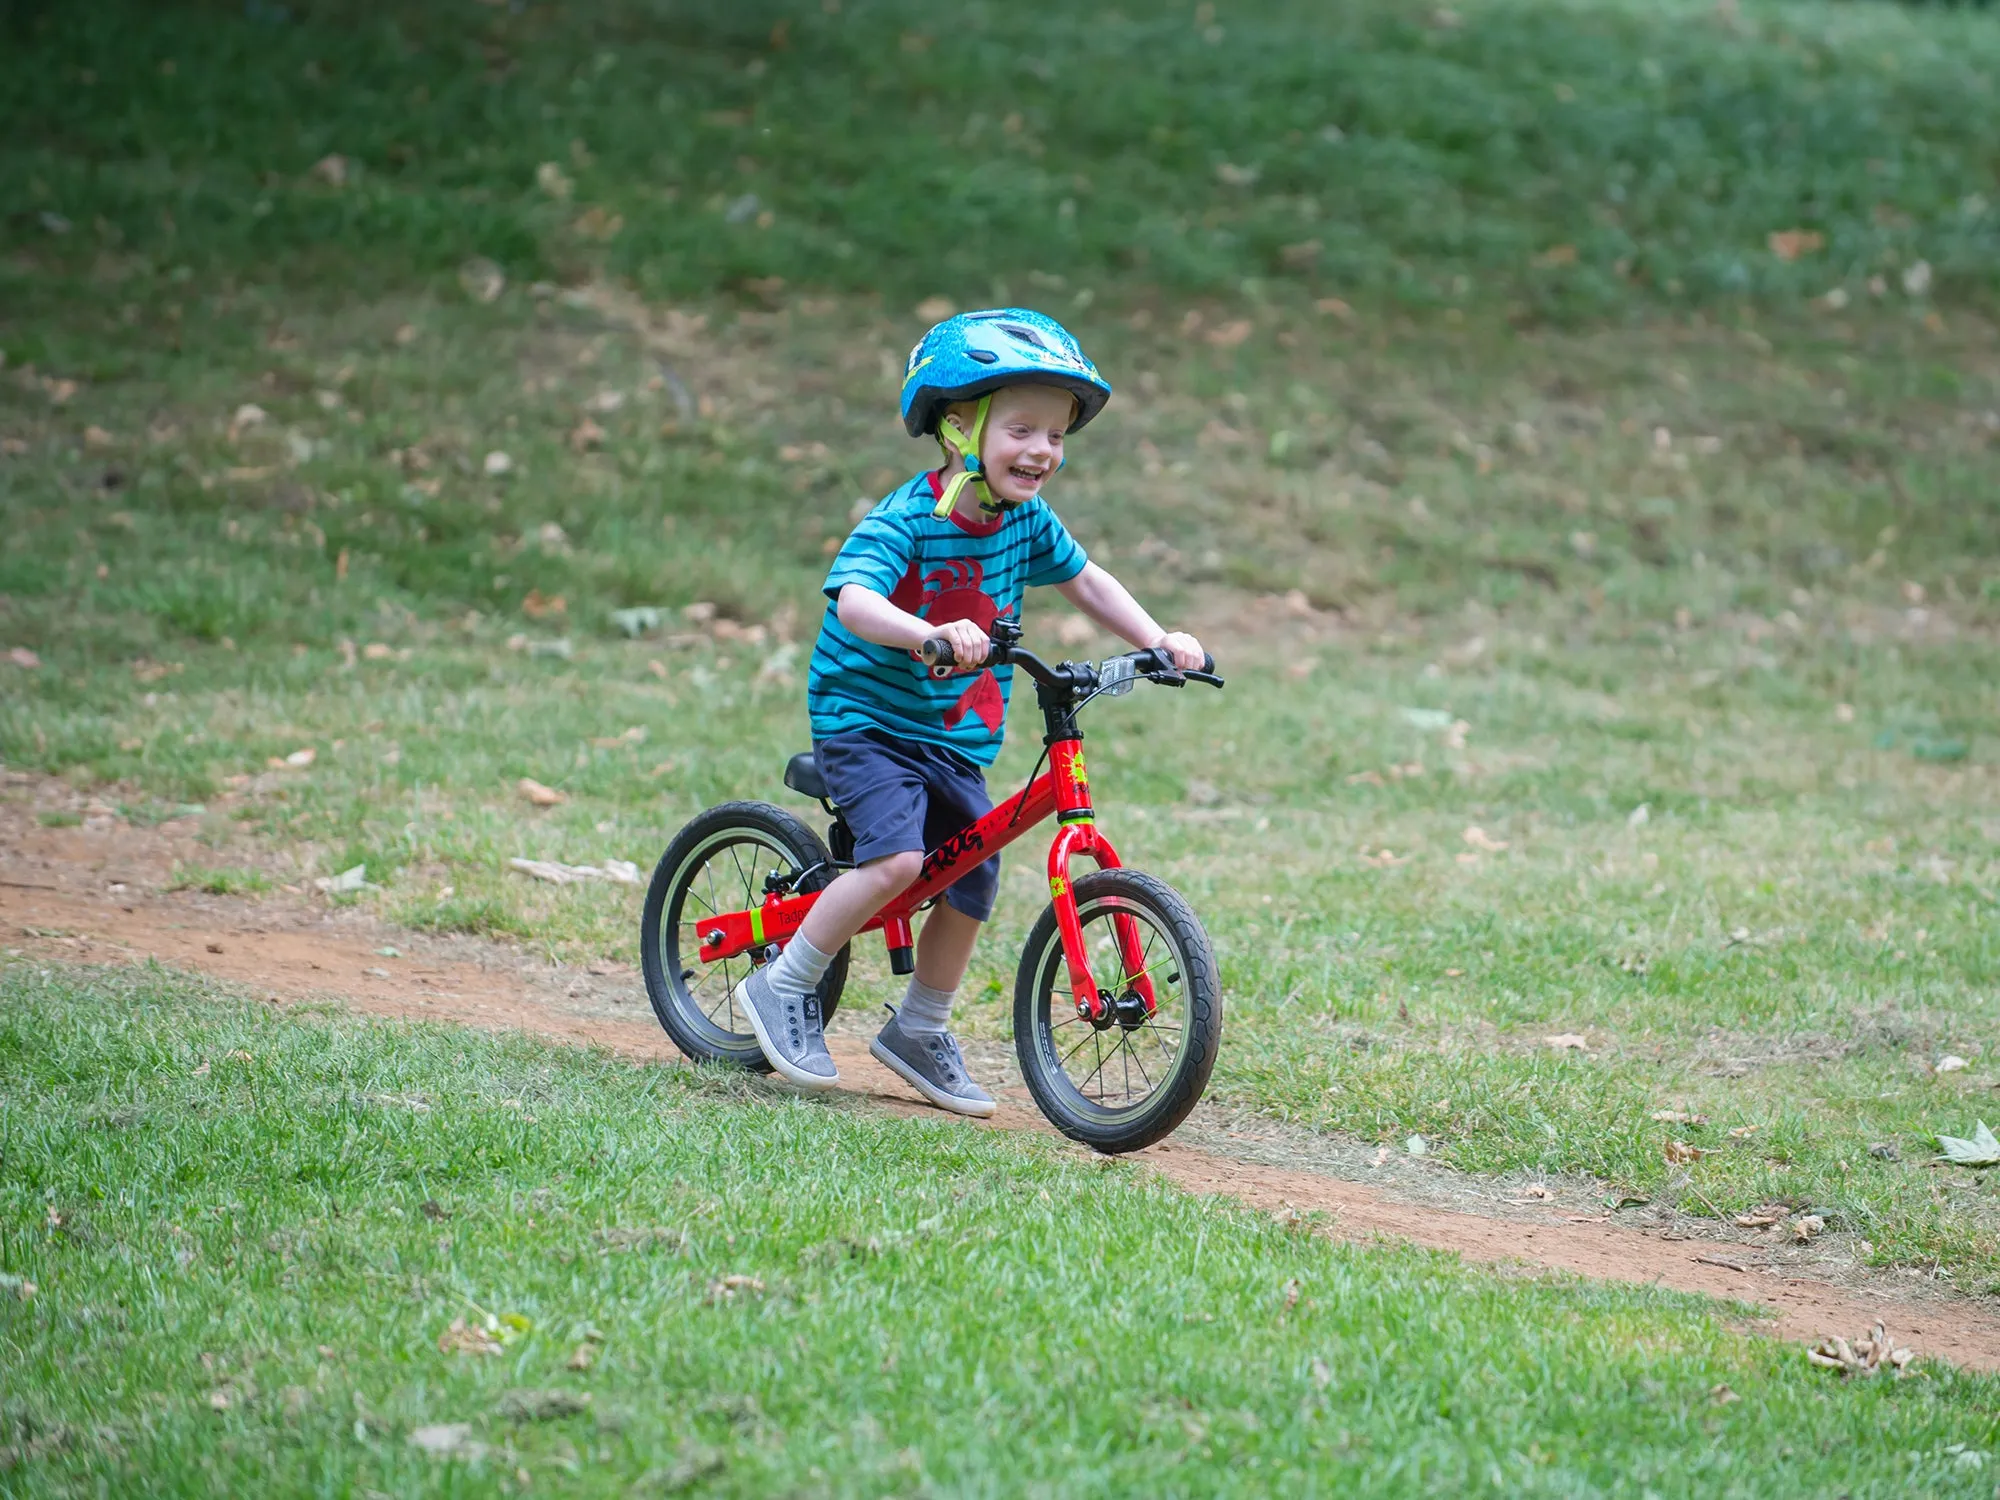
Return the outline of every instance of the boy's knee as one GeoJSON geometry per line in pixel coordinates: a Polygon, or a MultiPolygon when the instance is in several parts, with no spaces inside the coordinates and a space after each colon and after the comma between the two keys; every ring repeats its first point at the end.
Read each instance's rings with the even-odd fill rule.
{"type": "Polygon", "coordinates": [[[891,893],[899,893],[913,883],[921,872],[923,855],[915,851],[905,851],[883,856],[867,862],[862,868],[875,875],[891,893]]]}

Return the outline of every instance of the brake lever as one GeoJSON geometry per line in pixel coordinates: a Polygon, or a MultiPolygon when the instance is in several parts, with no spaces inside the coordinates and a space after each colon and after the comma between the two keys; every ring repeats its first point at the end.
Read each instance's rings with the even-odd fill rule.
{"type": "Polygon", "coordinates": [[[1225,679],[1219,675],[1211,672],[1200,671],[1185,673],[1186,680],[1205,684],[1220,689],[1226,686],[1225,679]]]}

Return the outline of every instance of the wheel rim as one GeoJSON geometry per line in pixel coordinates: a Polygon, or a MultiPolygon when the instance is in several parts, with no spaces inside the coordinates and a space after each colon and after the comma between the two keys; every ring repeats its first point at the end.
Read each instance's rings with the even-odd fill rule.
{"type": "Polygon", "coordinates": [[[1115,999],[1133,994],[1131,984],[1141,973],[1153,979],[1157,1007],[1135,1030],[1115,1023],[1103,1030],[1077,1014],[1059,933],[1053,930],[1037,962],[1038,1049],[1042,1057],[1044,1080],[1072,1111],[1102,1122],[1126,1120],[1167,1096],[1189,1057],[1186,1044],[1191,1018],[1188,956],[1170,928],[1146,905],[1122,895],[1102,895],[1079,902],[1078,913],[1094,981],[1115,999]],[[1128,970],[1116,939],[1114,918],[1129,916],[1138,926],[1140,955],[1137,970],[1128,970]]]}
{"type": "Polygon", "coordinates": [[[799,864],[793,852],[774,835],[750,828],[721,829],[690,850],[673,873],[658,937],[662,970],[684,1020],[708,1044],[719,1049],[756,1049],[756,1039],[734,998],[735,988],[755,967],[748,954],[709,963],[699,958],[701,920],[762,904],[765,876],[772,873],[796,874],[799,864]]]}

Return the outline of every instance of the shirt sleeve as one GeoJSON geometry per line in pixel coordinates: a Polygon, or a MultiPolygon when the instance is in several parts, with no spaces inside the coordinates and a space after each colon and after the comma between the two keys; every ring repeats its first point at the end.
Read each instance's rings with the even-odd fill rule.
{"type": "Polygon", "coordinates": [[[1045,502],[1037,502],[1037,531],[1026,562],[1026,586],[1040,586],[1060,584],[1075,578],[1088,563],[1088,555],[1045,502]]]}
{"type": "Polygon", "coordinates": [[[887,597],[903,577],[913,553],[913,539],[907,527],[883,507],[876,507],[856,525],[837,555],[823,587],[826,597],[837,602],[842,587],[855,583],[887,597]]]}

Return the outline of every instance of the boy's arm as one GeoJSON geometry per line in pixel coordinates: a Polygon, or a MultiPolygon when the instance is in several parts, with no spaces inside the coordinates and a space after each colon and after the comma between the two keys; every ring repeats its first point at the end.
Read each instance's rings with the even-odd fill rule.
{"type": "Polygon", "coordinates": [[[962,619],[933,624],[894,605],[882,594],[861,584],[849,583],[840,588],[836,605],[837,618],[848,631],[863,639],[882,646],[913,651],[932,638],[943,638],[951,644],[954,662],[960,666],[975,666],[986,659],[991,645],[987,636],[973,621],[962,619]]]}
{"type": "Polygon", "coordinates": [[[1197,639],[1184,632],[1166,632],[1113,575],[1095,563],[1087,563],[1075,577],[1054,586],[1068,601],[1093,621],[1139,648],[1163,648],[1181,670],[1201,670],[1206,655],[1197,639]]]}

